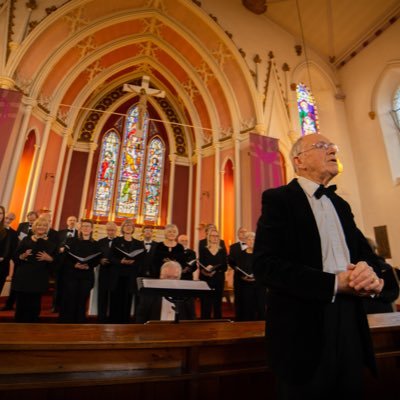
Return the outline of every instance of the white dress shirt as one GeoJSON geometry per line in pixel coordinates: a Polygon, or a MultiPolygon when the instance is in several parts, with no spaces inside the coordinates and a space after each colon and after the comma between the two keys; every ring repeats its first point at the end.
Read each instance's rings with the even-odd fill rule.
{"type": "MultiPolygon", "coordinates": [[[[318,229],[321,242],[321,247],[323,267],[323,271],[335,274],[346,270],[350,262],[350,254],[346,242],[342,226],[336,211],[330,199],[324,194],[319,200],[313,195],[320,185],[303,177],[299,177],[298,182],[306,194],[311,208],[315,218],[318,229]]],[[[336,278],[335,289],[336,294],[337,282],[336,278]]]]}

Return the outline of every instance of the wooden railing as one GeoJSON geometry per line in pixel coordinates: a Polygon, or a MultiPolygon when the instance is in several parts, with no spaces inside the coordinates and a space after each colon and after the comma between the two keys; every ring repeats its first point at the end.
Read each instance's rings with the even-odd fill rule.
{"type": "MultiPolygon", "coordinates": [[[[144,325],[102,325],[24,324],[0,324],[0,399],[9,397],[44,399],[61,398],[86,399],[116,398],[116,394],[134,399],[137,395],[141,400],[154,399],[233,399],[253,398],[263,392],[265,398],[275,398],[274,378],[265,363],[264,340],[264,321],[239,323],[225,322],[209,322],[159,323],[144,325]]],[[[368,394],[366,398],[390,399],[390,390],[395,388],[400,377],[400,313],[370,316],[370,325],[381,376],[379,380],[367,379],[368,394]]]]}

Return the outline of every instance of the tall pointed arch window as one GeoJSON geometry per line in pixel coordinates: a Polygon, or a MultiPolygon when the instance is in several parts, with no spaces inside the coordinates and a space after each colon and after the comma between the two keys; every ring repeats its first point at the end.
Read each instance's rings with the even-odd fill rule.
{"type": "Polygon", "coordinates": [[[298,109],[300,122],[301,131],[302,135],[305,135],[319,132],[319,128],[318,115],[316,106],[315,101],[310,89],[305,85],[303,83],[299,83],[296,88],[297,102],[298,109]]]}
{"type": "Polygon", "coordinates": [[[116,173],[117,161],[119,155],[120,139],[118,135],[115,131],[112,130],[104,135],[102,142],[98,167],[97,172],[95,195],[93,209],[95,215],[102,216],[107,216],[110,212],[111,208],[112,194],[114,190],[116,173]]]}
{"type": "Polygon", "coordinates": [[[139,106],[135,105],[128,110],[123,126],[122,141],[121,149],[118,134],[118,148],[114,148],[115,164],[119,168],[114,168],[113,184],[107,192],[107,200],[100,210],[99,205],[99,195],[105,196],[99,188],[103,185],[101,177],[103,176],[102,167],[110,156],[103,148],[109,137],[109,132],[104,136],[97,174],[96,187],[93,211],[94,216],[106,216],[110,218],[133,218],[137,220],[157,223],[160,215],[162,189],[162,181],[164,173],[165,155],[166,147],[155,126],[149,124],[147,111],[143,116],[139,115],[140,111],[139,106]],[[152,128],[149,136],[149,128],[152,128]],[[118,183],[114,185],[116,179],[118,183]]]}
{"type": "Polygon", "coordinates": [[[400,130],[400,87],[398,87],[395,93],[393,100],[393,114],[395,121],[396,124],[399,130],[400,130]]]}
{"type": "Polygon", "coordinates": [[[157,137],[152,139],[148,147],[148,153],[146,169],[146,173],[144,195],[144,205],[143,214],[145,220],[156,221],[159,215],[161,191],[162,179],[162,172],[164,165],[165,146],[160,138],[157,137]]]}

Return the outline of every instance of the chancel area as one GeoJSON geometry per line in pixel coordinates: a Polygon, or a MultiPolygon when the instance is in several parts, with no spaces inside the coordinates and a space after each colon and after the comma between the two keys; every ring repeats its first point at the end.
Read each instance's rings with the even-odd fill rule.
{"type": "MultiPolygon", "coordinates": [[[[275,399],[274,381],[265,362],[262,314],[265,294],[254,289],[244,297],[238,282],[252,283],[251,252],[264,190],[287,184],[296,176],[289,151],[297,139],[310,134],[325,134],[336,148],[340,171],[334,180],[339,195],[350,203],[358,228],[377,245],[376,251],[392,266],[395,285],[400,265],[400,57],[400,5],[398,0],[347,1],[343,0],[84,0],[4,0],[0,2],[0,210],[0,307],[7,309],[0,312],[0,398],[60,398],[63,389],[73,398],[117,394],[144,394],[151,400],[171,389],[171,398],[235,398],[262,391],[275,399]],[[203,280],[212,287],[216,299],[194,298],[182,312],[191,323],[153,322],[172,312],[161,297],[140,314],[152,324],[136,324],[140,297],[136,278],[160,279],[163,263],[170,260],[179,262],[181,269],[164,273],[175,280],[203,280]],[[14,293],[24,291],[28,284],[41,284],[20,273],[13,260],[29,262],[30,253],[19,245],[30,237],[35,218],[34,236],[54,238],[56,245],[36,249],[47,254],[39,261],[51,264],[43,297],[20,297],[24,309],[16,314],[14,293]],[[71,265],[77,264],[86,281],[78,286],[71,265]],[[79,234],[91,239],[90,245],[78,246],[72,239],[79,234]],[[123,264],[123,273],[115,274],[108,266],[123,264]],[[142,267],[132,275],[129,267],[136,264],[142,267]],[[247,253],[240,263],[236,251],[247,253]]],[[[396,298],[384,309],[390,313],[370,315],[370,327],[381,373],[379,382],[368,376],[368,398],[392,398],[393,383],[400,375],[399,321],[396,298]]]]}

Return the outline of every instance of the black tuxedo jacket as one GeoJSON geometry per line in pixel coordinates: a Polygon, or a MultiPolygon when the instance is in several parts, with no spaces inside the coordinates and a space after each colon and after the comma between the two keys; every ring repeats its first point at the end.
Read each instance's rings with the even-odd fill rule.
{"type": "Polygon", "coordinates": [[[241,244],[240,242],[236,242],[230,246],[229,251],[228,261],[229,265],[233,268],[236,267],[242,251],[241,244]]]}
{"type": "Polygon", "coordinates": [[[21,232],[22,232],[27,235],[32,234],[32,232],[29,228],[29,223],[27,222],[20,222],[17,228],[17,234],[18,238],[21,232]]]}
{"type": "MultiPolygon", "coordinates": [[[[320,359],[322,348],[323,315],[324,309],[332,300],[334,291],[335,275],[323,271],[320,236],[313,213],[305,193],[295,179],[285,186],[264,191],[262,198],[262,214],[258,221],[255,244],[253,269],[257,281],[267,287],[266,336],[268,362],[276,374],[287,381],[295,382],[311,377],[320,359]]],[[[364,237],[355,224],[349,204],[335,193],[331,199],[339,217],[350,254],[351,262],[355,264],[359,261],[367,261],[373,268],[379,259],[372,251],[364,237]]],[[[361,298],[353,296],[354,301],[358,310],[357,323],[362,339],[365,364],[375,371],[375,363],[366,315],[362,307],[361,298]]]]}
{"type": "Polygon", "coordinates": [[[78,236],[78,231],[79,230],[75,229],[73,235],[70,235],[70,233],[68,229],[63,229],[59,231],[58,232],[58,241],[60,246],[63,246],[66,242],[69,237],[74,237],[74,238],[78,236]]]}

